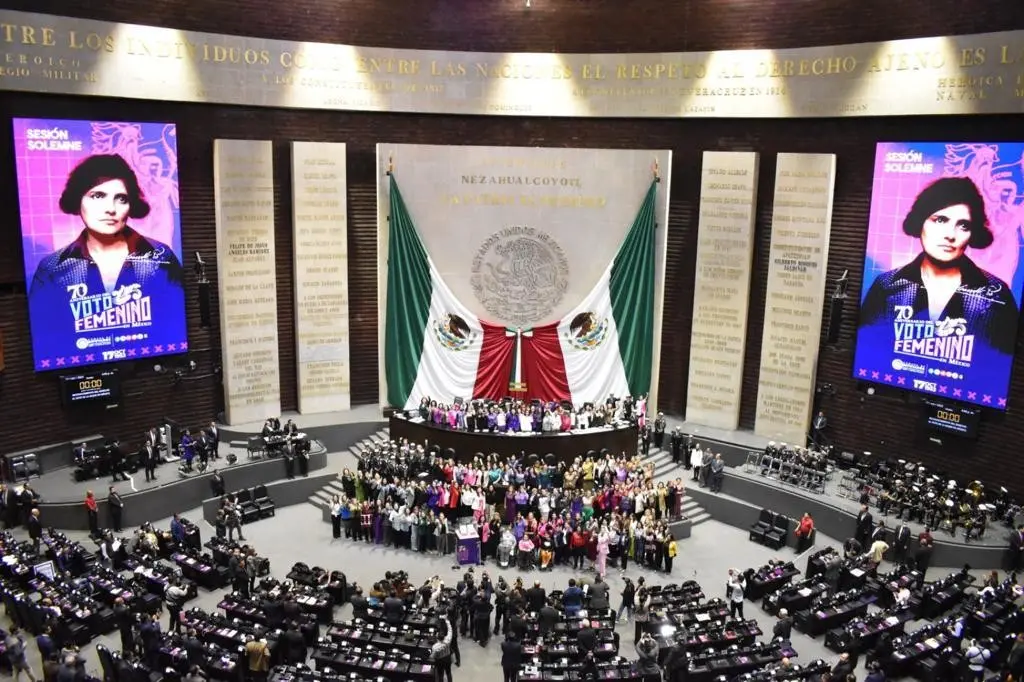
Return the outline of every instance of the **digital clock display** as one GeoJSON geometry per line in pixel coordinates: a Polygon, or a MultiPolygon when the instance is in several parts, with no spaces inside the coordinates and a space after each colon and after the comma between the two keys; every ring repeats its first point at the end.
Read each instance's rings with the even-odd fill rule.
{"type": "Polygon", "coordinates": [[[71,405],[87,403],[116,403],[120,397],[120,378],[117,370],[108,370],[101,372],[85,375],[62,376],[61,380],[62,390],[62,399],[65,405],[71,405]]]}
{"type": "Polygon", "coordinates": [[[976,437],[980,416],[980,409],[972,407],[950,405],[925,401],[925,416],[927,425],[930,429],[971,438],[976,437]]]}

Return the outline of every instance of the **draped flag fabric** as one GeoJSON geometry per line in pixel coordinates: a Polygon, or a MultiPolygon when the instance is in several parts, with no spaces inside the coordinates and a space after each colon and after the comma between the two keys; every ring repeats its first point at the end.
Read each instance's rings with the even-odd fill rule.
{"type": "Polygon", "coordinates": [[[443,403],[451,403],[457,398],[487,397],[498,398],[507,395],[515,336],[507,338],[504,327],[484,329],[478,318],[453,295],[425,250],[392,173],[389,183],[390,192],[388,270],[385,334],[385,372],[389,403],[395,407],[413,410],[425,396],[443,403]]]}
{"type": "Polygon", "coordinates": [[[552,401],[570,400],[575,404],[602,401],[609,396],[642,395],[650,390],[653,354],[655,218],[657,180],[653,181],[617,254],[591,292],[562,320],[522,331],[481,321],[455,298],[424,249],[392,174],[390,178],[390,211],[385,356],[388,401],[393,406],[412,410],[424,396],[446,403],[456,398],[500,398],[508,395],[552,401]]]}
{"type": "Polygon", "coordinates": [[[590,294],[572,311],[557,324],[557,336],[561,346],[562,368],[550,359],[545,369],[552,387],[567,383],[572,403],[579,405],[588,401],[601,401],[609,396],[644,395],[650,391],[653,358],[655,220],[657,182],[653,181],[616,256],[590,294]]]}

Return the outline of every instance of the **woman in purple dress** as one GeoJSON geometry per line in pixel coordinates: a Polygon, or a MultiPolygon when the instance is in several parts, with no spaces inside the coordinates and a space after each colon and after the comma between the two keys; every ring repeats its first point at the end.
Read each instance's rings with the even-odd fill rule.
{"type": "Polygon", "coordinates": [[[384,540],[384,515],[385,511],[381,509],[381,503],[378,503],[374,516],[373,522],[374,536],[374,540],[375,544],[383,544],[384,540]]]}
{"type": "Polygon", "coordinates": [[[506,492],[505,501],[505,517],[506,523],[511,524],[515,520],[517,512],[517,507],[515,497],[515,490],[510,486],[506,492]]]}

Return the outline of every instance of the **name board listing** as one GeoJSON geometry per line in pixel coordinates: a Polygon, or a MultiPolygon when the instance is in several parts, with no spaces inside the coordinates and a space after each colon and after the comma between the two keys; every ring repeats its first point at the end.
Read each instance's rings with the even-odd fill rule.
{"type": "Polygon", "coordinates": [[[824,300],[834,178],[835,156],[829,155],[781,154],[778,162],[758,400],[755,430],[763,436],[802,444],[810,423],[824,300]]]}
{"type": "Polygon", "coordinates": [[[756,196],[758,157],[754,152],[705,152],[703,165],[693,319],[687,401],[687,421],[733,430],[738,424],[753,245],[754,209],[756,196]]]}
{"type": "Polygon", "coordinates": [[[297,143],[292,144],[294,258],[299,411],[303,413],[348,409],[350,404],[350,375],[349,356],[346,167],[345,144],[297,143]]]}
{"type": "Polygon", "coordinates": [[[221,325],[224,360],[225,407],[228,424],[255,421],[280,412],[280,390],[273,204],[272,148],[269,142],[234,140],[217,140],[215,144],[215,184],[221,325]]]}

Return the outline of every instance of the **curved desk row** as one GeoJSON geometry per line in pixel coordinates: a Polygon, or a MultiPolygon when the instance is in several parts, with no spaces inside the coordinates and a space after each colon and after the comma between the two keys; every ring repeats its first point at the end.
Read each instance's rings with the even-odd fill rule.
{"type": "MultiPolygon", "coordinates": [[[[174,513],[187,511],[200,506],[212,493],[210,483],[213,470],[183,478],[176,478],[175,465],[165,465],[166,483],[130,493],[121,485],[122,494],[125,504],[122,519],[122,527],[129,527],[170,517],[174,513]]],[[[85,488],[94,486],[99,492],[97,502],[100,526],[109,526],[110,515],[104,491],[107,485],[104,480],[75,484],[81,491],[79,499],[72,501],[41,501],[38,505],[43,525],[64,530],[89,530],[88,519],[84,506],[85,488]]],[[[278,457],[217,467],[224,479],[226,490],[230,492],[280,480],[286,475],[283,461],[278,457]]],[[[310,455],[308,472],[313,473],[325,469],[327,465],[326,450],[321,450],[310,455]]],[[[70,469],[54,471],[49,476],[70,476],[70,469]]],[[[38,490],[45,496],[45,489],[40,486],[38,490]]]]}
{"type": "Polygon", "coordinates": [[[570,463],[578,456],[584,455],[589,451],[601,452],[604,448],[613,455],[625,454],[628,458],[636,455],[638,448],[638,432],[636,427],[591,429],[579,432],[552,434],[531,434],[513,435],[485,432],[470,432],[444,429],[425,423],[412,421],[392,415],[389,426],[391,439],[397,441],[407,438],[410,443],[436,445],[444,451],[450,448],[458,461],[468,461],[479,452],[485,455],[496,454],[503,458],[534,454],[543,458],[548,454],[554,455],[556,461],[570,463]]]}

